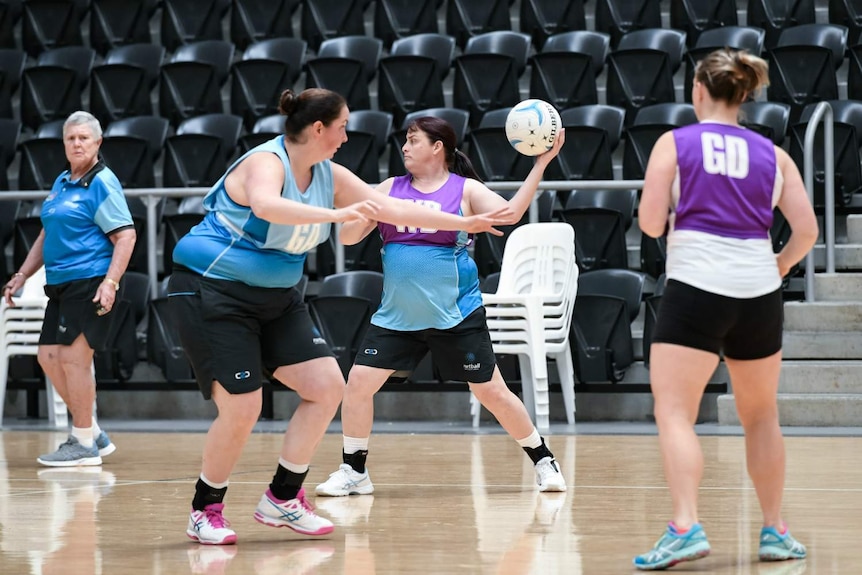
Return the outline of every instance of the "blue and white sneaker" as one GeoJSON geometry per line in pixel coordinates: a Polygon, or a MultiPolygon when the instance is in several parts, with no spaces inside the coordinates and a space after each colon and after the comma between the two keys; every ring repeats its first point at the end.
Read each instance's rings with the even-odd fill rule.
{"type": "Polygon", "coordinates": [[[365,495],[373,493],[374,487],[370,479],[367,468],[363,474],[356,471],[348,464],[342,463],[336,471],[331,474],[327,480],[316,487],[315,493],[320,496],[339,497],[353,495],[365,495]]]}
{"type": "Polygon", "coordinates": [[[116,446],[111,441],[109,437],[103,429],[100,434],[95,438],[95,443],[99,451],[99,455],[103,457],[112,454],[116,450],[116,446]]]}
{"type": "Polygon", "coordinates": [[[682,562],[691,561],[705,557],[710,553],[711,547],[700,524],[695,524],[683,534],[679,534],[673,525],[669,524],[667,530],[650,551],[634,558],[633,563],[636,568],[642,570],[662,570],[682,562]]]}
{"type": "Polygon", "coordinates": [[[783,535],[774,527],[763,527],[760,534],[759,557],[760,561],[780,561],[792,559],[804,559],[807,555],[807,551],[804,545],[800,543],[791,535],[789,530],[786,529],[783,535]]]}
{"type": "Polygon", "coordinates": [[[92,466],[101,465],[102,461],[99,451],[95,443],[89,448],[83,446],[76,437],[69,435],[67,440],[58,447],[57,451],[39,456],[36,460],[41,464],[46,466],[55,467],[92,466]]]}

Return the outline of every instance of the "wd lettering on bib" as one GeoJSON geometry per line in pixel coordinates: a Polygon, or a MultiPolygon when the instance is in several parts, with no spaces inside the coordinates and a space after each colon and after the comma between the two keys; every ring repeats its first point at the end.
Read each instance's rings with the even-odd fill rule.
{"type": "Polygon", "coordinates": [[[737,136],[704,131],[701,136],[703,163],[704,170],[710,174],[722,175],[737,179],[743,179],[747,177],[749,172],[749,156],[747,142],[742,138],[737,136]]]}
{"type": "MultiPolygon", "coordinates": [[[[437,232],[437,229],[427,228],[418,228],[413,227],[396,225],[395,227],[397,232],[402,233],[423,233],[432,234],[437,232]]],[[[442,207],[440,203],[432,200],[425,200],[411,199],[412,202],[436,211],[441,211],[442,207]]]]}

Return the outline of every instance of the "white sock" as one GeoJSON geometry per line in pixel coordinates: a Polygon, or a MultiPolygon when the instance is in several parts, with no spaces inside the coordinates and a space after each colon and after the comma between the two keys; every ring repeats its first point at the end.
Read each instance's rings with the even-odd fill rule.
{"type": "Polygon", "coordinates": [[[540,447],[542,443],[542,439],[539,433],[534,426],[533,432],[528,436],[524,438],[516,441],[520,446],[533,449],[540,447]]]}
{"type": "Polygon", "coordinates": [[[72,436],[76,438],[84,447],[88,448],[92,448],[94,444],[93,430],[92,427],[84,428],[73,427],[72,428],[72,436]]]}
{"type": "Polygon", "coordinates": [[[308,471],[309,467],[309,464],[297,464],[287,461],[280,457],[279,460],[279,464],[290,472],[298,474],[302,474],[308,471]]]}
{"type": "Polygon", "coordinates": [[[361,451],[367,451],[370,439],[369,437],[361,438],[356,438],[347,436],[343,436],[343,449],[344,453],[349,455],[361,451]]]}
{"type": "Polygon", "coordinates": [[[201,473],[200,478],[204,483],[215,489],[220,489],[225,488],[229,485],[229,481],[225,481],[221,483],[217,483],[210,480],[205,477],[203,473],[201,473]]]}
{"type": "Polygon", "coordinates": [[[95,417],[92,418],[92,423],[93,437],[96,438],[100,435],[102,431],[95,417]]]}

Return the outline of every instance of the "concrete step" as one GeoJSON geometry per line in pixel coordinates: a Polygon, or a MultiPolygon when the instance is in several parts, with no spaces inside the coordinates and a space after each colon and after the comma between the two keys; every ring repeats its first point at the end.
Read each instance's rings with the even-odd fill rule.
{"type": "MultiPolygon", "coordinates": [[[[862,214],[848,214],[846,217],[846,230],[847,242],[852,243],[862,243],[862,214]]],[[[836,219],[836,228],[837,226],[837,217],[836,219]]]]}
{"type": "MultiPolygon", "coordinates": [[[[807,393],[794,393],[790,394],[779,394],[778,399],[779,418],[783,426],[810,426],[829,427],[862,426],[862,394],[829,394],[807,393]]],[[[720,425],[740,425],[736,412],[734,396],[728,394],[717,397],[718,421],[720,425]]]]}
{"type": "Polygon", "coordinates": [[[799,332],[850,332],[857,331],[862,323],[862,302],[840,301],[816,301],[814,302],[786,302],[784,306],[784,327],[786,331],[799,332]]]}
{"type": "Polygon", "coordinates": [[[862,273],[854,272],[828,273],[823,272],[815,274],[814,283],[814,299],[819,302],[858,302],[862,303],[862,273]]]}
{"type": "Polygon", "coordinates": [[[832,359],[837,360],[862,358],[862,334],[848,331],[825,331],[821,332],[801,331],[785,331],[783,342],[783,357],[787,359],[832,359]]]}
{"type": "Polygon", "coordinates": [[[779,394],[839,394],[862,394],[862,361],[858,360],[848,361],[786,361],[782,363],[779,394]]]}
{"type": "MultiPolygon", "coordinates": [[[[862,270],[862,243],[844,243],[835,245],[835,266],[836,270],[862,270]]],[[[826,252],[825,245],[821,244],[817,244],[814,249],[815,270],[825,270],[826,266],[826,252]]]]}

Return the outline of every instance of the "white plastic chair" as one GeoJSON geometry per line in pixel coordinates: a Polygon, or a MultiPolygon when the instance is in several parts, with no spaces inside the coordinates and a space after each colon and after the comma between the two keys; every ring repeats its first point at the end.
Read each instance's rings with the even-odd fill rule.
{"type": "MultiPolygon", "coordinates": [[[[43,292],[46,279],[44,266],[25,282],[19,296],[14,297],[15,307],[6,306],[5,300],[0,301],[0,425],[2,425],[5,394],[8,376],[9,357],[23,355],[37,356],[38,352],[38,343],[48,299],[43,292]]],[[[46,376],[46,392],[49,422],[57,428],[66,427],[68,423],[68,412],[65,404],[46,376]]]]}
{"type": "MultiPolygon", "coordinates": [[[[568,424],[574,423],[575,406],[573,365],[569,343],[569,336],[575,299],[577,292],[578,269],[575,258],[574,229],[567,223],[548,222],[521,225],[508,238],[504,251],[498,288],[496,294],[483,294],[488,326],[495,354],[517,354],[521,373],[523,401],[538,429],[549,428],[549,403],[547,357],[554,358],[559,374],[568,424]]],[[[471,411],[474,426],[478,426],[482,406],[471,393],[471,411]]]]}

